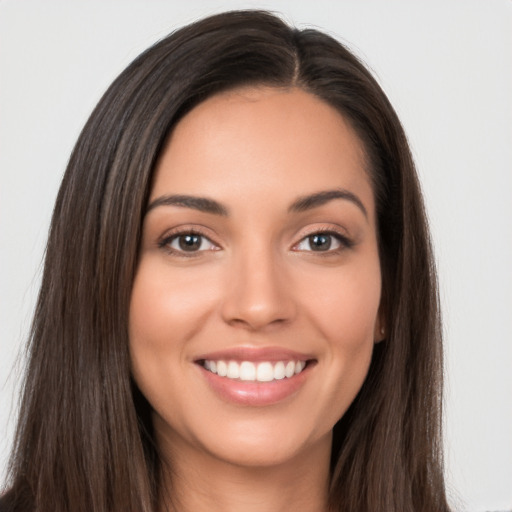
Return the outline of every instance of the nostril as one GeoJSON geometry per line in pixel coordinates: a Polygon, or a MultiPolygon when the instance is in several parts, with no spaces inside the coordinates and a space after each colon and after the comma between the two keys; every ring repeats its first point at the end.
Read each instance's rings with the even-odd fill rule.
{"type": "Polygon", "coordinates": [[[254,330],[259,330],[270,326],[275,327],[281,326],[294,317],[296,308],[293,295],[290,291],[289,283],[281,276],[277,275],[275,268],[265,270],[270,263],[260,263],[253,261],[250,269],[247,261],[243,266],[235,265],[232,275],[234,279],[229,290],[224,296],[222,308],[222,316],[227,323],[233,326],[244,327],[254,330]]]}
{"type": "Polygon", "coordinates": [[[280,326],[287,323],[290,319],[271,316],[263,312],[256,313],[252,312],[241,317],[239,316],[227,319],[227,323],[233,326],[237,326],[255,331],[262,329],[266,329],[280,326]]]}

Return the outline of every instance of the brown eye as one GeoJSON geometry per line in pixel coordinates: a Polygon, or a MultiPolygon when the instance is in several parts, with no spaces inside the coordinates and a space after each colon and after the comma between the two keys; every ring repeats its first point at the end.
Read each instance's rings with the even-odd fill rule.
{"type": "Polygon", "coordinates": [[[313,251],[326,251],[330,249],[332,244],[332,235],[328,234],[321,233],[319,234],[310,235],[308,238],[309,245],[313,251]]]}
{"type": "Polygon", "coordinates": [[[180,249],[184,251],[196,251],[201,248],[202,240],[202,236],[194,234],[184,234],[186,235],[181,235],[177,237],[178,244],[180,249]]]}
{"type": "Polygon", "coordinates": [[[333,232],[324,231],[322,232],[313,233],[303,238],[299,243],[294,246],[294,250],[308,252],[321,252],[336,253],[337,251],[352,247],[353,243],[343,235],[333,232]]]}
{"type": "Polygon", "coordinates": [[[208,251],[218,250],[218,246],[205,236],[201,234],[193,232],[184,232],[172,235],[166,238],[159,244],[162,248],[166,248],[176,254],[183,254],[188,253],[190,254],[208,251]]]}

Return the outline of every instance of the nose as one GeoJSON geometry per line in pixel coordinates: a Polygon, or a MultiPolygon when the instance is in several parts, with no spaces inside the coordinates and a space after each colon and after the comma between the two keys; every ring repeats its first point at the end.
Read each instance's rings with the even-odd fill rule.
{"type": "Polygon", "coordinates": [[[222,314],[224,321],[234,326],[238,326],[253,331],[264,330],[288,323],[292,320],[296,313],[296,306],[293,297],[292,287],[282,263],[268,251],[253,251],[234,259],[229,272],[227,290],[222,306],[222,314]]]}

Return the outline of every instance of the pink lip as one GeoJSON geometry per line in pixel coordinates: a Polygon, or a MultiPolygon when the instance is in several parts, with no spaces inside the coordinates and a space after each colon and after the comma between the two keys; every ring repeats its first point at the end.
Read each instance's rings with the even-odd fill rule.
{"type": "Polygon", "coordinates": [[[269,382],[248,382],[219,376],[198,365],[198,369],[201,371],[211,390],[226,402],[249,406],[265,406],[275,404],[297,393],[303,385],[308,377],[311,367],[307,366],[302,372],[290,378],[286,378],[269,382]]]}
{"type": "Polygon", "coordinates": [[[195,358],[195,361],[202,361],[206,360],[245,361],[257,362],[266,361],[272,362],[285,361],[306,361],[315,358],[310,354],[306,354],[277,347],[247,347],[241,346],[224,350],[205,353],[195,358]]]}
{"type": "Polygon", "coordinates": [[[248,347],[236,347],[236,348],[203,354],[195,359],[199,371],[211,390],[224,401],[234,404],[257,407],[272,405],[282,401],[296,394],[306,382],[316,362],[314,358],[306,354],[275,347],[258,348],[248,347]],[[273,362],[282,361],[308,361],[308,365],[302,372],[291,377],[269,382],[261,382],[243,381],[219,376],[205,369],[202,365],[203,360],[246,361],[258,362],[265,361],[273,362]]]}

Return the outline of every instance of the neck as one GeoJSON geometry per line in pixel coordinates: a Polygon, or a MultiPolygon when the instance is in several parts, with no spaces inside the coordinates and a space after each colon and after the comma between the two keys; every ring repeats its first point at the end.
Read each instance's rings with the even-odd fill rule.
{"type": "Polygon", "coordinates": [[[299,510],[303,512],[328,512],[327,503],[331,441],[330,437],[320,441],[293,459],[282,463],[269,466],[241,466],[200,453],[195,453],[193,449],[172,450],[171,463],[163,473],[164,487],[168,491],[162,498],[161,511],[198,512],[262,512],[287,512],[291,510],[299,510]]]}

